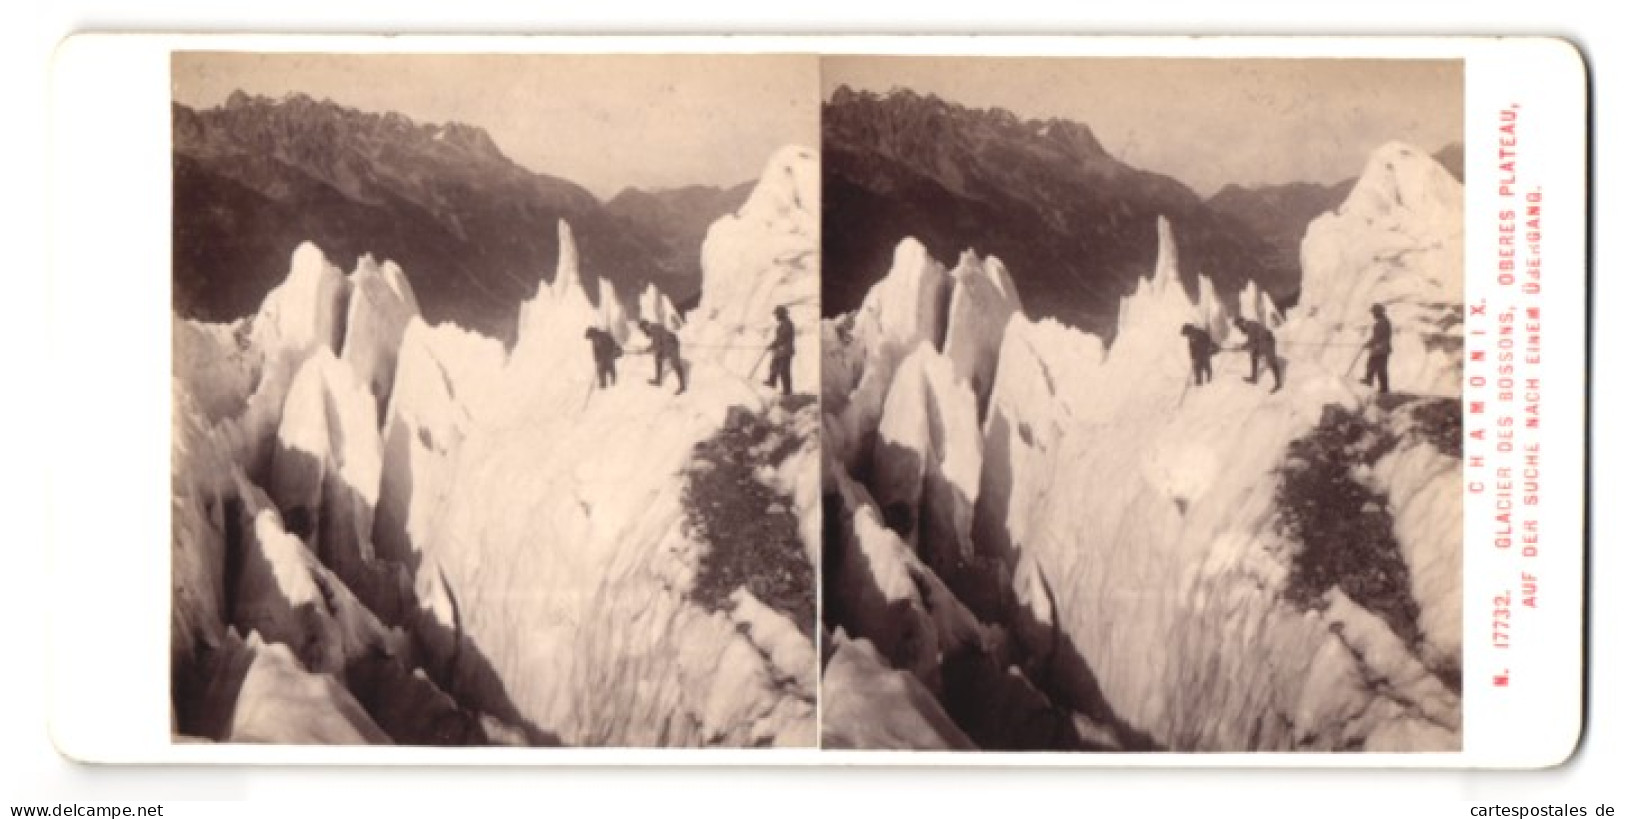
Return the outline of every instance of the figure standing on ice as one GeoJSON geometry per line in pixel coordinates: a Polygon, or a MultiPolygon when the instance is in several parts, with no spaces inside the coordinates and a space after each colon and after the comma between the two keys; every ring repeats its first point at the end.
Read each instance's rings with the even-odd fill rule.
{"type": "Polygon", "coordinates": [[[1235,325],[1246,337],[1246,341],[1239,349],[1244,349],[1249,352],[1251,363],[1251,374],[1246,380],[1250,383],[1258,383],[1258,367],[1261,359],[1267,363],[1274,378],[1274,385],[1272,392],[1279,391],[1282,385],[1279,362],[1276,352],[1276,343],[1273,333],[1260,322],[1246,319],[1238,316],[1235,320],[1235,325]]]}
{"type": "Polygon", "coordinates": [[[1187,338],[1192,365],[1194,385],[1199,386],[1212,380],[1211,357],[1219,349],[1207,331],[1195,325],[1187,323],[1182,326],[1181,333],[1187,338]]]}
{"type": "Polygon", "coordinates": [[[606,388],[614,384],[617,377],[615,361],[622,353],[622,349],[610,332],[601,328],[588,327],[584,335],[591,343],[596,369],[599,388],[606,388]]]}
{"type": "Polygon", "coordinates": [[[1378,386],[1378,393],[1385,394],[1389,392],[1388,362],[1391,352],[1392,327],[1381,304],[1375,304],[1370,308],[1374,319],[1370,338],[1364,345],[1368,352],[1366,375],[1361,383],[1369,386],[1375,381],[1378,386]]]}
{"type": "Polygon", "coordinates": [[[770,370],[765,385],[771,388],[777,384],[782,384],[782,393],[787,396],[792,393],[791,364],[794,353],[794,344],[795,328],[790,320],[787,308],[781,305],[775,308],[774,313],[778,321],[773,340],[769,347],[768,351],[771,356],[770,370]]]}
{"type": "Polygon", "coordinates": [[[686,392],[686,374],[680,354],[680,343],[678,337],[665,327],[641,319],[638,326],[650,340],[650,348],[654,355],[655,363],[655,377],[648,383],[659,386],[663,383],[664,365],[669,361],[677,377],[679,386],[676,395],[686,392]]]}

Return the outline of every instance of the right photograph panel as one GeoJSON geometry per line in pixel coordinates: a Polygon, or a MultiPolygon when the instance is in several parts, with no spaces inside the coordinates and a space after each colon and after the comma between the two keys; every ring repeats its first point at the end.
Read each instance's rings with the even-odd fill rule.
{"type": "Polygon", "coordinates": [[[1462,749],[1461,381],[1463,338],[1462,62],[1446,60],[990,58],[836,57],[823,60],[822,406],[825,448],[821,719],[824,748],[1097,751],[1454,751],[1462,749]]]}

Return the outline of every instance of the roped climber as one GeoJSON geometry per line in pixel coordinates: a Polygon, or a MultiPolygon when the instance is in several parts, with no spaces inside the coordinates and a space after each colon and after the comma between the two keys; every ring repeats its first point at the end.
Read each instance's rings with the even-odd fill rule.
{"type": "Polygon", "coordinates": [[[791,366],[794,354],[795,327],[790,320],[787,308],[781,305],[775,308],[774,314],[778,322],[773,339],[768,349],[771,359],[768,377],[764,385],[770,388],[782,384],[782,393],[787,396],[792,393],[791,366]]]}
{"type": "Polygon", "coordinates": [[[1389,393],[1388,361],[1391,353],[1392,326],[1381,304],[1373,304],[1371,310],[1374,320],[1370,337],[1364,345],[1368,352],[1366,373],[1362,383],[1368,386],[1376,382],[1379,394],[1389,393]]]}
{"type": "Polygon", "coordinates": [[[622,349],[611,333],[599,327],[588,327],[583,337],[591,341],[592,351],[596,368],[598,387],[607,388],[615,383],[617,376],[614,361],[622,355],[622,349]]]}
{"type": "Polygon", "coordinates": [[[680,353],[680,343],[678,337],[665,327],[641,319],[637,325],[650,340],[650,350],[654,353],[655,365],[655,376],[649,383],[657,386],[663,384],[664,366],[668,361],[678,380],[677,395],[686,392],[686,374],[680,353]]]}
{"type": "Polygon", "coordinates": [[[1276,351],[1276,342],[1273,333],[1260,322],[1237,316],[1234,321],[1235,325],[1246,337],[1245,344],[1233,349],[1249,351],[1251,366],[1251,374],[1246,380],[1250,383],[1258,383],[1258,367],[1261,359],[1267,363],[1274,378],[1274,385],[1272,392],[1279,391],[1282,385],[1279,360],[1276,351]]]}
{"type": "Polygon", "coordinates": [[[1211,358],[1220,349],[1206,330],[1195,325],[1187,323],[1182,326],[1181,333],[1187,338],[1192,367],[1194,384],[1198,387],[1213,380],[1211,358]]]}

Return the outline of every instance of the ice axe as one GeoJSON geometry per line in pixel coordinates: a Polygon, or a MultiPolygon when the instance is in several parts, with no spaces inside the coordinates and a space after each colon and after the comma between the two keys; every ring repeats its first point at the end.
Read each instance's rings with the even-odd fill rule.
{"type": "Polygon", "coordinates": [[[583,413],[587,407],[591,397],[596,388],[598,379],[596,375],[588,381],[588,387],[578,414],[583,413]]]}
{"type": "Polygon", "coordinates": [[[1177,410],[1181,408],[1185,397],[1194,379],[1194,373],[1190,373],[1186,377],[1183,382],[1182,390],[1176,402],[1175,409],[1177,410]]]}
{"type": "Polygon", "coordinates": [[[1360,361],[1361,354],[1368,348],[1362,347],[1357,350],[1355,355],[1352,359],[1345,373],[1344,378],[1351,378],[1353,374],[1356,364],[1360,361]]]}
{"type": "Polygon", "coordinates": [[[766,358],[769,351],[768,348],[764,348],[748,372],[746,378],[749,379],[754,379],[754,375],[762,362],[766,358]]]}
{"type": "Polygon", "coordinates": [[[746,375],[746,380],[754,380],[755,373],[772,349],[772,344],[764,347],[752,366],[748,371],[746,375]]]}

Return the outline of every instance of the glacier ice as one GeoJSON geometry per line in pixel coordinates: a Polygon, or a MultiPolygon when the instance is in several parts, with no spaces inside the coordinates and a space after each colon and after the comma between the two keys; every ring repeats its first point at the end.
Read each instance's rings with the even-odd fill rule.
{"type": "Polygon", "coordinates": [[[721,430],[731,411],[743,408],[801,442],[755,472],[776,503],[796,516],[795,532],[810,564],[820,558],[820,460],[816,413],[764,390],[750,365],[765,348],[774,305],[788,304],[799,325],[797,373],[804,390],[817,376],[818,160],[806,149],[788,148],[774,155],[749,201],[714,226],[705,246],[703,315],[687,323],[655,287],[637,294],[602,285],[594,305],[570,225],[560,221],[558,267],[519,308],[513,348],[452,325],[425,322],[405,270],[364,255],[348,278],[309,242],[294,251],[288,275],[253,316],[222,326],[175,319],[172,638],[178,732],[221,741],[806,746],[816,742],[817,657],[812,639],[766,599],[738,589],[720,609],[707,609],[689,595],[714,545],[692,535],[683,490],[696,445],[721,430]],[[692,387],[683,396],[647,385],[634,316],[680,331],[692,387]],[[605,326],[628,346],[616,387],[598,389],[582,331],[605,326]]]}
{"type": "MultiPolygon", "coordinates": [[[[985,733],[987,715],[953,706],[956,681],[943,670],[949,623],[973,624],[981,645],[1006,655],[1040,697],[1074,715],[1085,745],[1183,750],[1451,750],[1461,747],[1460,654],[1459,456],[1441,451],[1413,426],[1410,410],[1382,411],[1349,371],[1369,330],[1369,304],[1388,303],[1395,323],[1394,380],[1403,407],[1455,394],[1459,380],[1461,225],[1460,184],[1422,152],[1397,144],[1377,150],[1343,206],[1313,222],[1303,242],[1304,276],[1301,302],[1286,316],[1256,284],[1247,283],[1228,306],[1206,276],[1194,275],[1194,300],[1180,269],[1175,225],[1159,218],[1156,262],[1122,304],[1111,344],[1050,320],[1032,321],[975,271],[993,265],[968,252],[950,275],[911,238],[899,243],[892,268],[854,313],[824,321],[824,425],[835,494],[848,524],[830,536],[841,565],[826,570],[826,601],[848,636],[867,640],[870,670],[824,674],[827,714],[860,708],[875,680],[905,673],[945,705],[958,726],[985,733]],[[1293,602],[1293,560],[1306,547],[1283,536],[1277,492],[1289,444],[1312,435],[1330,407],[1365,413],[1395,438],[1391,450],[1357,476],[1382,498],[1419,613],[1414,643],[1334,586],[1315,607],[1293,602]],[[958,382],[968,382],[980,408],[979,473],[964,494],[974,504],[968,545],[957,525],[925,537],[917,519],[956,507],[924,492],[925,475],[955,416],[934,405],[918,374],[948,344],[958,382]],[[1285,389],[1275,395],[1246,382],[1246,357],[1221,352],[1211,385],[1192,386],[1180,326],[1192,322],[1232,346],[1231,315],[1273,326],[1286,368],[1285,389]],[[960,304],[981,303],[987,322],[965,323],[960,304]],[[961,599],[974,611],[944,621],[930,612],[958,612],[961,599]],[[984,397],[978,373],[993,374],[984,397]]],[[[939,747],[943,733],[917,717],[904,738],[843,727],[829,737],[844,742],[939,747]]]]}

